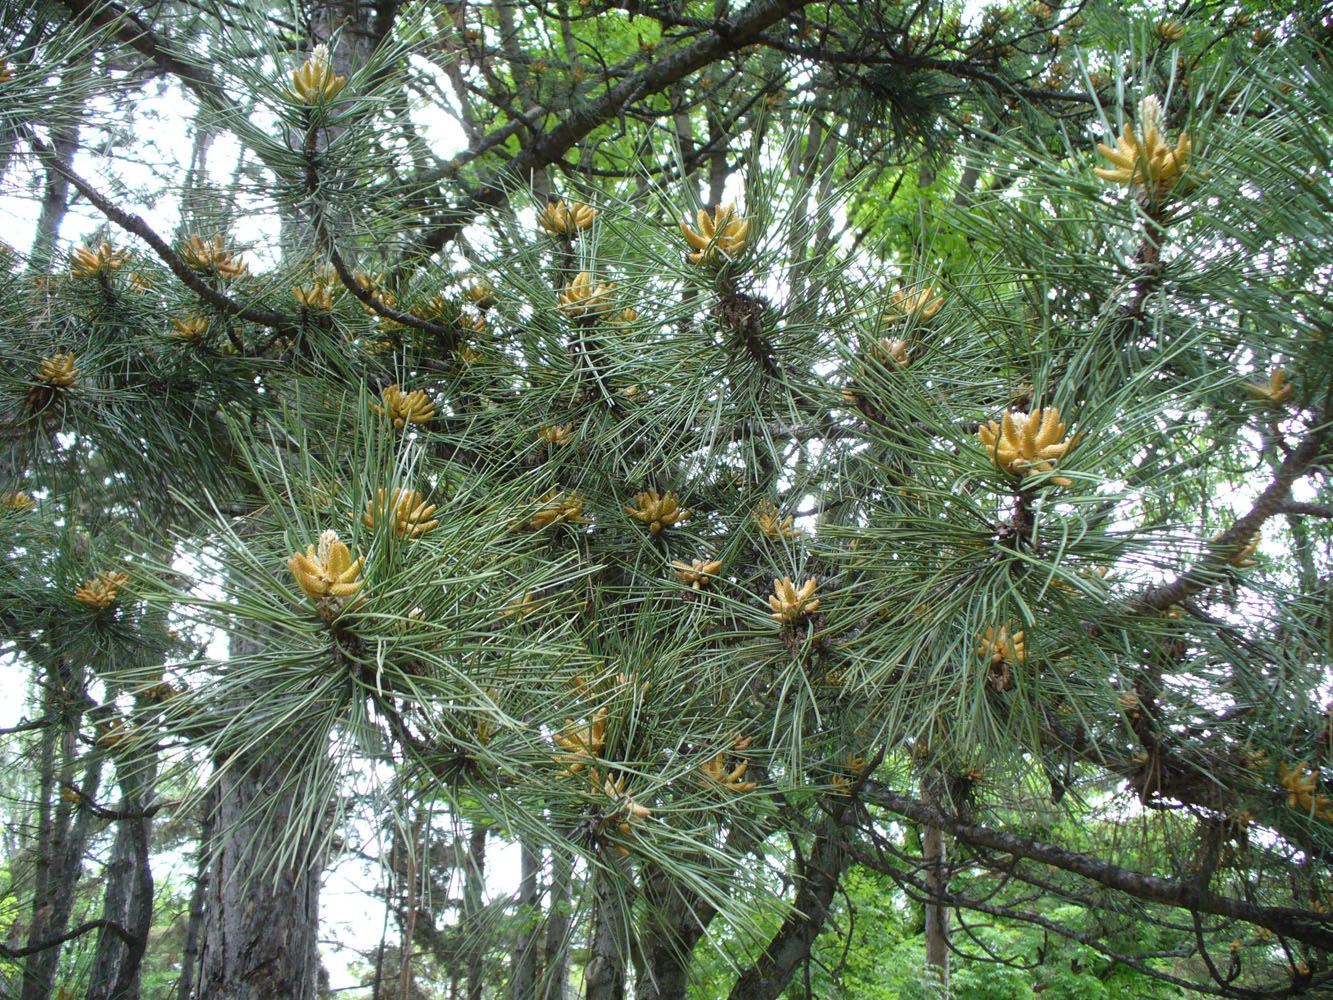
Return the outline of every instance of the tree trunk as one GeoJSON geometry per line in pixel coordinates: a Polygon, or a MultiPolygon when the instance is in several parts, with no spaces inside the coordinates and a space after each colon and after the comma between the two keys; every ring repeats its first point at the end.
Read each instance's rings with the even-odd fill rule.
{"type": "MultiPolygon", "coordinates": [[[[947,995],[949,982],[948,913],[947,907],[927,899],[925,906],[926,963],[932,978],[947,995]]],[[[926,884],[934,896],[947,890],[946,880],[942,871],[946,857],[945,835],[935,827],[926,827],[922,834],[923,854],[926,861],[926,884]]]]}
{"type": "Polygon", "coordinates": [[[198,963],[205,902],[207,891],[213,827],[217,806],[216,789],[210,788],[204,795],[198,845],[195,884],[192,890],[188,914],[186,934],[181,963],[181,974],[178,980],[176,1000],[192,1000],[196,969],[198,963]]]}
{"type": "MultiPolygon", "coordinates": [[[[933,988],[946,998],[949,994],[950,956],[948,940],[949,928],[947,907],[936,901],[947,891],[946,842],[943,831],[935,827],[927,826],[922,829],[922,852],[925,869],[925,883],[931,897],[925,901],[925,928],[926,966],[933,988]]],[[[938,808],[940,804],[938,777],[923,782],[923,791],[927,800],[938,808]]]]}
{"type": "Polygon", "coordinates": [[[464,886],[462,932],[464,936],[462,951],[466,956],[466,1000],[481,1000],[484,980],[483,957],[484,952],[485,928],[481,926],[481,918],[485,873],[485,853],[488,828],[478,823],[473,829],[469,839],[468,862],[464,886]]]}
{"type": "Polygon", "coordinates": [[[647,904],[639,936],[639,948],[636,954],[636,1000],[686,1000],[692,952],[716,912],[705,900],[671,883],[663,873],[651,870],[643,877],[643,891],[647,904]]]}
{"type": "Polygon", "coordinates": [[[711,108],[707,116],[709,146],[711,150],[708,157],[708,178],[709,192],[708,203],[714,206],[720,206],[724,201],[726,183],[730,175],[728,160],[728,138],[722,123],[711,108]]]}
{"type": "MultiPolygon", "coordinates": [[[[82,862],[91,833],[90,812],[81,809],[78,816],[71,823],[67,817],[56,821],[50,848],[51,874],[46,893],[35,898],[27,946],[36,947],[60,937],[67,929],[82,871],[82,862]]],[[[25,960],[21,1000],[46,1000],[51,994],[62,948],[57,944],[37,950],[25,960]]],[[[100,759],[88,763],[81,788],[89,790],[84,794],[95,795],[101,764],[100,759]]]]}
{"type": "Polygon", "coordinates": [[[586,1000],[625,1000],[626,962],[625,933],[626,911],[623,898],[608,872],[598,869],[592,875],[594,890],[593,927],[585,972],[586,1000]]]}
{"type": "MultiPolygon", "coordinates": [[[[361,0],[317,0],[309,5],[309,46],[327,45],[333,73],[347,77],[366,64],[389,25],[380,25],[376,12],[382,8],[389,10],[398,5],[366,3],[361,0]]],[[[309,258],[312,249],[319,247],[314,217],[309,202],[290,203],[284,200],[279,206],[279,244],[283,261],[290,263],[309,258]]],[[[320,128],[314,138],[314,149],[318,157],[345,131],[345,126],[332,124],[320,128]]],[[[294,150],[304,150],[307,138],[303,129],[293,128],[288,131],[288,142],[294,150]]],[[[329,221],[334,232],[350,231],[350,219],[335,211],[329,221]]],[[[324,175],[319,180],[332,189],[351,182],[351,178],[324,175]]]]}
{"type": "MultiPolygon", "coordinates": [[[[636,952],[636,1000],[686,1000],[693,949],[703,937],[716,914],[715,908],[698,894],[672,881],[658,869],[645,867],[641,876],[642,892],[646,904],[636,952]]],[[[766,838],[761,829],[747,826],[736,826],[727,834],[726,846],[733,856],[741,856],[756,848],[766,838]]]]}
{"type": "Polygon", "coordinates": [[[158,760],[154,747],[146,753],[124,758],[117,764],[122,795],[118,809],[123,818],[119,819],[110,862],[107,866],[102,917],[124,928],[134,938],[132,942],[104,928],[98,937],[86,1000],[137,1000],[140,992],[140,968],[147,945],[153,910],[153,880],[149,855],[152,819],[144,813],[153,795],[158,760]]]}
{"type": "Polygon", "coordinates": [[[540,869],[540,857],[528,835],[520,834],[521,878],[518,895],[517,922],[511,954],[510,1000],[532,1000],[535,992],[542,939],[542,923],[540,919],[538,880],[540,869]]]}
{"type": "MultiPolygon", "coordinates": [[[[43,711],[47,718],[60,720],[48,735],[42,749],[39,779],[39,809],[33,903],[26,947],[34,950],[24,961],[20,1000],[47,1000],[52,993],[62,945],[46,944],[59,938],[67,929],[82,871],[82,863],[94,823],[91,810],[62,800],[59,793],[71,786],[78,767],[76,734],[83,717],[80,711],[69,714],[68,704],[86,701],[82,679],[73,676],[64,661],[57,661],[49,671],[43,711]],[[56,771],[57,747],[59,743],[59,776],[56,771]]],[[[87,754],[78,791],[87,800],[96,800],[103,764],[103,753],[96,751],[87,754]]]]}
{"type": "Polygon", "coordinates": [[[569,856],[557,849],[552,852],[552,883],[546,923],[544,967],[540,996],[541,1000],[566,1000],[568,985],[568,962],[570,941],[569,897],[572,875],[572,865],[569,856]]]}
{"type": "Polygon", "coordinates": [[[319,966],[317,944],[319,886],[323,860],[314,849],[292,855],[286,846],[292,828],[319,829],[314,817],[298,817],[296,810],[302,807],[289,779],[293,758],[300,756],[295,744],[270,746],[263,751],[226,761],[217,779],[218,801],[206,896],[200,1000],[315,1000],[319,966]]]}
{"type": "Polygon", "coordinates": [[[821,930],[849,857],[842,842],[842,826],[848,819],[851,809],[847,806],[827,818],[815,838],[808,856],[798,869],[798,887],[791,913],[755,963],[738,978],[730,994],[730,1000],[776,1000],[782,993],[799,966],[808,959],[814,941],[821,930]]]}

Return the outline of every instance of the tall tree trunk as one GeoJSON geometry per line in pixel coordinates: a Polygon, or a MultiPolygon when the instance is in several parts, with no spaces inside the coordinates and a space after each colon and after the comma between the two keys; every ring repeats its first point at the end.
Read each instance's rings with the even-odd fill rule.
{"type": "MultiPolygon", "coordinates": [[[[321,829],[322,817],[298,816],[296,810],[304,807],[285,775],[309,744],[296,734],[291,740],[221,761],[206,894],[199,1000],[262,1000],[275,997],[314,1000],[319,980],[318,933],[320,880],[324,859],[315,850],[291,852],[284,849],[291,828],[321,829]]],[[[397,7],[349,0],[317,0],[309,6],[310,45],[329,44],[335,72],[346,75],[364,64],[378,39],[373,32],[381,5],[386,12],[397,7]]],[[[280,245],[284,259],[308,253],[313,232],[305,211],[285,204],[280,207],[280,245]]],[[[255,651],[252,643],[232,637],[233,656],[255,651]]],[[[317,143],[321,151],[336,136],[326,128],[317,143]]],[[[295,131],[288,137],[297,150],[304,147],[304,136],[295,131]]],[[[393,15],[388,12],[382,30],[387,31],[393,15]]]]}
{"type": "Polygon", "coordinates": [[[569,904],[572,863],[569,856],[557,849],[552,852],[552,875],[549,905],[546,921],[544,967],[539,1000],[566,1000],[568,985],[568,969],[570,925],[569,904]]]}
{"type": "Polygon", "coordinates": [[[200,951],[200,943],[208,882],[213,830],[217,807],[216,788],[208,788],[203,800],[198,845],[196,874],[188,911],[186,935],[181,962],[181,974],[178,980],[176,1000],[191,1000],[194,994],[194,986],[200,951]]]}
{"type": "MultiPolygon", "coordinates": [[[[695,892],[671,880],[665,873],[653,868],[644,868],[641,880],[645,904],[636,953],[636,1000],[685,1000],[694,949],[717,914],[712,904],[695,892]]],[[[726,849],[737,857],[747,854],[762,843],[766,835],[764,829],[747,826],[734,826],[727,835],[726,849]]]]}
{"type": "MultiPolygon", "coordinates": [[[[28,926],[27,947],[35,947],[49,936],[45,930],[46,912],[42,909],[48,899],[52,879],[56,874],[54,845],[58,806],[53,803],[53,792],[56,786],[56,748],[60,738],[60,726],[52,720],[43,733],[38,765],[36,802],[37,816],[37,837],[34,846],[35,863],[32,908],[28,926]]],[[[40,955],[32,955],[24,962],[22,1000],[41,1000],[49,995],[54,975],[43,968],[40,955]]],[[[49,713],[54,701],[53,691],[49,685],[43,704],[44,713],[49,713]]]]}
{"type": "MultiPolygon", "coordinates": [[[[33,948],[58,939],[67,929],[82,872],[82,862],[92,831],[91,813],[81,809],[72,821],[63,807],[59,812],[65,816],[56,820],[50,845],[51,873],[45,894],[35,898],[27,946],[33,948]]],[[[49,945],[32,954],[25,960],[23,984],[20,1000],[46,1000],[51,994],[62,948],[58,945],[49,945]]],[[[100,774],[101,758],[88,762],[80,787],[90,796],[95,794],[100,774]]]]}
{"type": "MultiPolygon", "coordinates": [[[[926,968],[935,989],[943,996],[949,996],[950,965],[948,908],[938,901],[947,890],[946,847],[945,835],[940,829],[927,826],[922,831],[922,847],[925,881],[930,897],[925,902],[925,924],[926,968]]],[[[938,808],[940,803],[938,776],[922,781],[926,800],[938,808]]]]}
{"type": "MultiPolygon", "coordinates": [[[[25,958],[20,1000],[47,1000],[51,996],[62,947],[54,943],[67,929],[82,871],[82,863],[94,826],[92,810],[61,799],[60,792],[72,788],[78,768],[76,736],[83,717],[81,708],[70,710],[69,705],[82,705],[86,700],[82,678],[76,676],[62,659],[48,669],[44,713],[48,719],[58,719],[42,751],[39,779],[39,830],[33,904],[26,947],[35,950],[25,958]]],[[[99,788],[104,754],[94,751],[86,755],[77,789],[85,799],[95,800],[99,788]]]]}
{"type": "Polygon", "coordinates": [[[466,955],[466,1000],[481,1000],[484,980],[483,958],[486,929],[482,925],[482,909],[485,872],[485,856],[488,828],[480,823],[473,827],[468,846],[468,864],[465,876],[462,925],[463,943],[462,953],[466,955]]]}
{"type": "Polygon", "coordinates": [[[533,1000],[542,945],[542,923],[540,919],[538,880],[540,869],[540,857],[528,835],[520,834],[521,877],[518,894],[517,921],[511,953],[510,1000],[533,1000]]]}
{"type": "MultiPolygon", "coordinates": [[[[714,907],[694,892],[672,882],[663,871],[646,867],[641,882],[646,905],[639,933],[636,955],[636,1000],[685,1000],[693,951],[716,914],[714,907]]],[[[728,837],[730,847],[746,840],[735,831],[728,837]]]]}
{"type": "Polygon", "coordinates": [[[843,825],[850,821],[852,807],[848,804],[827,817],[815,837],[808,855],[798,867],[797,890],[791,912],[754,964],[738,978],[730,994],[730,1000],[774,1000],[782,994],[799,966],[808,959],[814,942],[823,927],[831,903],[849,859],[843,843],[843,825]]]}
{"type": "Polygon", "coordinates": [[[206,897],[203,964],[199,1000],[315,1000],[319,966],[317,944],[319,886],[323,859],[311,850],[292,852],[287,849],[292,828],[319,829],[319,818],[299,816],[297,810],[304,807],[291,777],[305,768],[287,770],[300,756],[297,740],[224,761],[217,780],[218,804],[206,897]]]}
{"type": "Polygon", "coordinates": [[[122,793],[118,811],[120,815],[110,861],[107,866],[102,917],[129,931],[132,941],[105,928],[99,932],[86,1000],[137,1000],[140,992],[140,969],[152,923],[153,901],[153,882],[149,854],[152,820],[145,812],[153,795],[158,763],[155,747],[144,753],[126,755],[116,764],[122,793]]]}
{"type": "MultiPolygon", "coordinates": [[[[378,43],[390,26],[396,4],[375,4],[359,0],[317,0],[309,5],[309,48],[327,45],[333,72],[339,75],[348,76],[365,66],[378,43]],[[376,11],[385,10],[383,25],[376,11]]],[[[303,260],[318,244],[314,217],[308,204],[285,202],[279,204],[279,243],[283,260],[289,263],[303,260]]],[[[333,124],[320,128],[314,138],[315,155],[321,155],[345,130],[345,126],[333,124]]],[[[288,131],[288,142],[294,150],[304,150],[307,134],[301,129],[293,128],[288,131]]],[[[350,220],[336,214],[330,220],[332,229],[341,233],[350,232],[350,220]]],[[[334,188],[352,179],[325,175],[320,178],[321,184],[334,188]]]]}
{"type": "Polygon", "coordinates": [[[585,968],[586,1000],[625,1000],[626,970],[626,951],[625,940],[627,915],[623,897],[613,881],[614,876],[604,870],[598,869],[591,876],[594,888],[593,925],[589,947],[589,957],[585,968]]]}

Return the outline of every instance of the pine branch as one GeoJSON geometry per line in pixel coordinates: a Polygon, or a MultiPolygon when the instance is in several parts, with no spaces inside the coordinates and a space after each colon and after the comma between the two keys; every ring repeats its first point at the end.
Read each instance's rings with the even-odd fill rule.
{"type": "Polygon", "coordinates": [[[1170,582],[1149,588],[1129,603],[1132,611],[1162,611],[1215,585],[1223,579],[1236,552],[1258,533],[1268,519],[1284,512],[1294,484],[1312,469],[1330,435],[1330,426],[1319,413],[1297,447],[1286,456],[1268,485],[1246,513],[1214,540],[1199,563],[1170,582]]]}
{"type": "Polygon", "coordinates": [[[508,200],[507,180],[525,181],[533,173],[557,162],[582,139],[615,116],[636,99],[656,93],[719,58],[752,43],[762,31],[788,15],[808,5],[814,0],[757,0],[749,8],[731,18],[717,21],[707,36],[677,50],[628,77],[580,109],[569,113],[560,125],[529,142],[501,173],[493,175],[470,197],[444,213],[447,220],[422,234],[400,266],[414,259],[428,259],[456,238],[473,217],[508,200]]]}
{"type": "Polygon", "coordinates": [[[206,281],[185,263],[166,241],[139,216],[121,209],[70,168],[64,165],[54,151],[37,136],[30,127],[23,126],[23,134],[43,164],[62,175],[111,221],[130,233],[144,240],[163,261],[181,282],[210,304],[230,315],[287,333],[294,331],[290,318],[272,311],[243,305],[206,281]]]}
{"type": "Polygon", "coordinates": [[[312,125],[308,130],[303,146],[306,192],[309,197],[317,240],[327,255],[341,283],[352,295],[377,314],[406,326],[430,333],[442,339],[446,345],[451,345],[458,340],[459,331],[389,306],[359,281],[338,250],[327,215],[319,198],[320,179],[316,128],[312,125]]]}

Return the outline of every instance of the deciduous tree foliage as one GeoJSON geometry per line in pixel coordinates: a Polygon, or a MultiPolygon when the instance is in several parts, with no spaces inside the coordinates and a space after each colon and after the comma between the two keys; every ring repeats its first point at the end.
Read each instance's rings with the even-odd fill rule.
{"type": "Polygon", "coordinates": [[[0,164],[5,206],[33,208],[0,259],[0,421],[4,428],[0,634],[29,684],[8,730],[0,985],[16,997],[314,998],[322,992],[320,886],[340,866],[371,865],[383,922],[347,940],[364,997],[654,998],[1006,993],[1018,983],[1072,998],[1124,981],[1135,995],[1312,996],[1330,988],[1333,727],[1330,699],[1333,349],[1329,24],[1314,5],[1281,12],[1238,4],[1003,6],[754,0],[735,4],[341,3],[134,6],[67,0],[7,6],[0,18],[0,164]],[[874,941],[925,964],[910,976],[859,958],[874,941]]]}

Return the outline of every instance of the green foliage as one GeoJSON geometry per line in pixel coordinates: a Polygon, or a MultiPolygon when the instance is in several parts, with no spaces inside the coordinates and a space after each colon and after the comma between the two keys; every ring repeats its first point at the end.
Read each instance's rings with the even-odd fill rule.
{"type": "MultiPolygon", "coordinates": [[[[360,827],[392,831],[395,858],[438,835],[413,824],[436,809],[456,825],[426,888],[464,869],[462,824],[570,864],[573,967],[595,978],[599,932],[686,934],[670,900],[713,921],[689,977],[698,996],[719,995],[792,922],[799,892],[844,892],[788,996],[930,996],[917,917],[930,861],[886,791],[944,811],[958,841],[956,949],[956,996],[1173,996],[1208,977],[1196,948],[1227,954],[1241,931],[1214,913],[1196,938],[1153,887],[1113,891],[1104,865],[1143,871],[1253,906],[1309,910],[1330,888],[1302,859],[1332,850],[1322,689],[1328,675],[1330,318],[1324,292],[1333,240],[1328,52],[1296,11],[1277,44],[1163,23],[1159,12],[1098,3],[1076,17],[1042,5],[985,12],[975,30],[947,5],[808,8],[692,76],[655,85],[636,115],[671,112],[671,142],[608,113],[565,142],[624,77],[684,58],[709,7],[647,21],[625,11],[555,20],[535,8],[489,7],[461,28],[447,9],[413,4],[371,51],[350,34],[328,36],[344,86],[315,101],[291,95],[298,56],[260,8],[237,10],[225,35],[191,21],[211,44],[186,60],[200,126],[229,134],[255,180],[214,197],[195,185],[171,240],[107,204],[125,260],[41,247],[5,258],[0,300],[0,406],[10,442],[5,476],[38,500],[0,513],[0,624],[64,739],[38,793],[46,809],[81,767],[158,754],[186,815],[229,778],[263,770],[274,785],[250,813],[285,823],[254,885],[331,853],[360,827]],[[487,47],[505,57],[475,70],[498,96],[481,140],[446,162],[424,137],[411,102],[487,47]],[[1110,188],[1094,175],[1096,141],[1144,127],[1157,94],[1165,137],[1193,140],[1179,183],[1110,188]],[[533,223],[553,185],[597,210],[572,232],[533,223]],[[1045,412],[1055,435],[1013,460],[993,440],[1045,412]],[[728,200],[737,204],[728,251],[686,242],[728,200]],[[118,568],[132,578],[103,608],[74,595],[86,579],[118,568]],[[967,829],[974,822],[1040,844],[1006,862],[967,829]],[[808,69],[808,45],[857,54],[808,69]],[[1078,853],[1082,868],[1050,861],[1046,841],[1078,853]]],[[[109,71],[58,91],[112,30],[80,27],[61,66],[33,68],[42,40],[15,54],[13,129],[33,162],[65,177],[47,140],[68,114],[91,128],[121,83],[109,71]]],[[[482,897],[475,872],[456,917],[490,967],[539,919],[482,897]]],[[[157,985],[185,902],[172,890],[158,910],[157,985]]],[[[1273,956],[1242,941],[1233,980],[1258,984],[1273,956]]],[[[91,202],[154,200],[97,179],[76,183],[91,202]]],[[[1311,917],[1282,976],[1319,961],[1311,917]]],[[[477,130],[472,90],[455,93],[460,128],[477,130]]]]}

